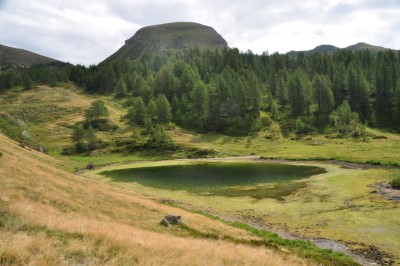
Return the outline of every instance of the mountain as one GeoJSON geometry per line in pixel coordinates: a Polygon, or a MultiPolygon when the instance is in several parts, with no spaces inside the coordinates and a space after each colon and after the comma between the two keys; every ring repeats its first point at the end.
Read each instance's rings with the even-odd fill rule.
{"type": "Polygon", "coordinates": [[[222,49],[228,47],[227,42],[211,27],[196,23],[188,22],[177,22],[172,23],[149,26],[142,28],[135,33],[133,37],[125,41],[125,44],[115,53],[106,60],[123,59],[134,59],[147,52],[153,52],[171,50],[178,50],[197,47],[201,49],[222,49]]]}
{"type": "Polygon", "coordinates": [[[349,46],[343,49],[346,49],[344,50],[357,51],[368,50],[372,53],[375,54],[379,52],[389,50],[389,48],[382,47],[380,46],[376,46],[361,42],[358,43],[354,45],[349,46]]]}
{"type": "Polygon", "coordinates": [[[27,67],[33,65],[53,62],[57,60],[37,54],[23,49],[14,48],[6,46],[0,44],[0,69],[22,67],[27,67]]]}
{"type": "Polygon", "coordinates": [[[322,45],[318,46],[311,50],[303,51],[291,51],[287,54],[291,55],[295,55],[301,52],[306,56],[313,55],[311,54],[317,53],[321,53],[332,54],[338,50],[348,50],[354,52],[359,51],[368,50],[373,54],[375,54],[381,51],[389,50],[391,48],[386,48],[384,47],[371,45],[363,42],[359,42],[359,43],[343,48],[339,48],[335,46],[331,45],[322,45]]]}

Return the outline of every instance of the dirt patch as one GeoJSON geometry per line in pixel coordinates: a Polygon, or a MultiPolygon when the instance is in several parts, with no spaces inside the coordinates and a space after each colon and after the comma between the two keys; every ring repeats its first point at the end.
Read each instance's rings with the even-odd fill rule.
{"type": "Polygon", "coordinates": [[[400,190],[398,189],[393,189],[389,183],[387,182],[383,182],[381,183],[377,183],[370,186],[373,190],[370,191],[370,194],[377,194],[382,195],[383,198],[387,200],[400,201],[400,190]]]}

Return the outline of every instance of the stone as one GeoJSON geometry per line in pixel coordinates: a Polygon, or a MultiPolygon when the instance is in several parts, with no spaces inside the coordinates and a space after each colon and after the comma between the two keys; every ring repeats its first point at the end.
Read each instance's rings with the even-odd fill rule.
{"type": "Polygon", "coordinates": [[[163,218],[160,222],[160,224],[166,227],[170,227],[171,225],[168,221],[167,219],[163,218]]]}
{"type": "Polygon", "coordinates": [[[167,215],[163,218],[166,219],[170,224],[174,225],[182,223],[181,222],[181,216],[169,215],[167,215]]]}

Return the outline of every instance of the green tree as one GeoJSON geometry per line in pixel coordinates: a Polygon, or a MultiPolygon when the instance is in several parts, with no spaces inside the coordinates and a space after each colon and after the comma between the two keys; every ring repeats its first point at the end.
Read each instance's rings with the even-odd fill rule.
{"type": "Polygon", "coordinates": [[[207,86],[203,83],[202,82],[198,82],[195,86],[192,93],[192,97],[193,105],[192,103],[193,111],[192,109],[193,115],[193,121],[196,127],[203,129],[206,129],[208,118],[209,120],[210,110],[210,104],[207,86]]]}
{"type": "Polygon", "coordinates": [[[334,122],[340,134],[344,136],[347,135],[352,132],[354,136],[359,136],[363,134],[365,130],[365,128],[360,122],[359,116],[357,112],[352,112],[349,103],[345,100],[338,108],[335,113],[334,118],[334,122]]]}
{"type": "Polygon", "coordinates": [[[141,97],[137,97],[139,98],[135,98],[135,99],[132,106],[128,109],[128,113],[127,116],[131,123],[133,123],[139,125],[144,125],[145,121],[147,117],[147,113],[145,105],[141,97]]]}
{"type": "Polygon", "coordinates": [[[157,98],[155,103],[156,105],[156,120],[160,123],[168,123],[171,119],[171,108],[169,103],[167,99],[164,94],[159,94],[157,98]]]}
{"type": "Polygon", "coordinates": [[[333,109],[334,101],[333,94],[331,88],[330,82],[326,76],[321,76],[317,74],[314,78],[313,83],[315,97],[318,107],[318,113],[323,114],[329,114],[333,109]]]}
{"type": "Polygon", "coordinates": [[[348,71],[348,80],[347,82],[349,94],[349,102],[351,109],[359,114],[362,121],[366,121],[367,119],[371,119],[372,114],[371,112],[371,108],[369,100],[369,87],[364,75],[359,68],[355,68],[354,64],[350,64],[348,71]]]}
{"type": "Polygon", "coordinates": [[[164,148],[162,149],[168,148],[172,148],[174,145],[173,141],[167,133],[164,126],[160,124],[156,124],[156,126],[150,130],[150,137],[147,144],[154,148],[164,148]]]}
{"type": "Polygon", "coordinates": [[[176,88],[178,84],[177,80],[173,74],[170,65],[165,65],[157,74],[155,78],[154,85],[154,92],[156,95],[160,93],[165,95],[166,96],[170,99],[172,98],[176,88]]]}
{"type": "Polygon", "coordinates": [[[157,108],[155,102],[152,100],[150,100],[147,105],[146,108],[147,115],[150,119],[151,120],[156,120],[157,112],[157,108]]]}
{"type": "Polygon", "coordinates": [[[85,117],[87,121],[89,124],[93,122],[95,122],[108,117],[109,115],[108,109],[105,104],[102,100],[96,100],[92,102],[90,107],[89,108],[85,110],[85,117]]]}
{"type": "Polygon", "coordinates": [[[93,128],[90,124],[86,132],[86,137],[88,141],[88,146],[89,150],[95,150],[97,147],[98,141],[93,128]]]}
{"type": "Polygon", "coordinates": [[[400,131],[400,82],[399,80],[396,90],[394,91],[393,104],[393,123],[396,130],[400,131]]]}
{"type": "Polygon", "coordinates": [[[117,86],[115,90],[115,97],[118,98],[122,98],[126,96],[127,94],[127,87],[123,78],[121,77],[118,81],[117,86]]]}
{"type": "Polygon", "coordinates": [[[33,84],[33,82],[31,78],[29,77],[31,76],[25,75],[22,78],[22,84],[25,89],[29,89],[32,88],[33,84]]]}
{"type": "Polygon", "coordinates": [[[290,104],[292,108],[292,116],[299,116],[305,114],[310,114],[310,107],[312,102],[311,97],[311,93],[309,81],[307,76],[305,72],[301,69],[297,69],[291,77],[289,83],[289,96],[290,104]]]}
{"type": "Polygon", "coordinates": [[[71,138],[72,140],[75,144],[75,148],[77,152],[80,152],[84,150],[84,143],[85,133],[84,129],[80,126],[76,124],[73,130],[71,138]]]}

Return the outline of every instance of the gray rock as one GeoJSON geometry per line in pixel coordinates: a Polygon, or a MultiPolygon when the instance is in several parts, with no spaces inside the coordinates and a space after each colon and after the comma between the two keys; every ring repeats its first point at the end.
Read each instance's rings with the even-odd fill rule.
{"type": "Polygon", "coordinates": [[[166,219],[170,224],[174,225],[182,223],[181,222],[181,216],[169,215],[167,215],[163,218],[166,219]]]}
{"type": "Polygon", "coordinates": [[[163,218],[160,222],[160,224],[166,227],[170,227],[171,225],[168,221],[167,219],[163,218]]]}

